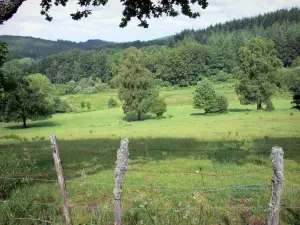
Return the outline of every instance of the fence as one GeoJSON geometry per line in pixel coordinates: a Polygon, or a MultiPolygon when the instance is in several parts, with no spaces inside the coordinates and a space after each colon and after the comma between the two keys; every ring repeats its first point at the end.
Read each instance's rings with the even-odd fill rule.
{"type": "MultiPolygon", "coordinates": [[[[97,201],[91,202],[82,201],[78,202],[69,202],[65,184],[72,184],[82,186],[88,185],[105,186],[111,190],[111,195],[106,198],[112,200],[111,209],[114,208],[115,224],[121,224],[121,200],[129,202],[133,199],[125,197],[121,198],[122,188],[131,188],[137,190],[142,189],[146,189],[156,193],[156,195],[161,195],[161,193],[171,193],[166,190],[177,190],[177,194],[169,194],[161,196],[148,197],[140,196],[143,202],[147,204],[154,204],[158,202],[181,197],[185,198],[187,196],[195,198],[199,195],[207,196],[216,194],[221,195],[227,192],[238,193],[242,192],[253,193],[257,192],[268,193],[271,198],[269,205],[251,205],[245,200],[237,205],[227,206],[212,206],[201,203],[187,206],[183,205],[168,207],[159,207],[159,211],[167,211],[177,213],[188,211],[199,211],[207,210],[212,211],[241,210],[243,219],[246,220],[252,212],[252,210],[262,210],[269,216],[264,220],[268,220],[268,224],[279,224],[279,215],[280,209],[292,209],[296,210],[300,209],[300,205],[290,205],[280,204],[280,198],[282,193],[296,193],[300,192],[300,187],[286,186],[282,187],[283,175],[283,160],[279,158],[283,156],[280,148],[273,149],[272,155],[276,159],[272,159],[274,172],[271,185],[265,183],[253,184],[244,184],[225,186],[205,186],[203,177],[246,177],[249,175],[258,174],[261,172],[272,171],[269,166],[263,168],[242,172],[223,173],[218,171],[207,173],[200,167],[198,171],[168,171],[160,172],[147,170],[129,169],[127,170],[126,153],[122,155],[118,151],[117,158],[121,160],[121,165],[117,165],[115,173],[115,182],[102,182],[88,179],[86,175],[97,172],[97,170],[69,170],[65,169],[64,172],[68,172],[77,176],[73,179],[64,179],[64,175],[60,163],[59,150],[54,136],[51,137],[53,158],[55,163],[56,171],[46,173],[32,174],[21,173],[17,174],[1,176],[0,180],[15,180],[44,183],[58,183],[54,176],[56,172],[58,176],[58,182],[61,190],[62,204],[57,202],[53,203],[36,201],[28,202],[9,200],[3,200],[1,204],[15,203],[19,205],[32,205],[52,207],[63,212],[66,224],[72,224],[72,220],[71,211],[78,209],[86,209],[93,210],[97,208],[101,203],[97,201]],[[149,175],[158,173],[176,177],[189,176],[196,176],[201,182],[197,185],[156,185],[149,183],[135,183],[123,184],[123,180],[126,172],[130,173],[133,172],[149,175]],[[112,190],[115,186],[114,195],[112,190]]],[[[28,217],[19,218],[15,217],[11,219],[18,221],[31,221],[34,223],[55,224],[55,221],[45,219],[39,219],[29,214],[28,217]]],[[[130,207],[131,210],[148,210],[146,206],[142,204],[130,207]]],[[[120,146],[120,150],[126,151],[126,146],[120,146]]],[[[148,146],[147,148],[147,158],[149,157],[148,146]]],[[[135,194],[138,195],[138,190],[135,194]]]]}

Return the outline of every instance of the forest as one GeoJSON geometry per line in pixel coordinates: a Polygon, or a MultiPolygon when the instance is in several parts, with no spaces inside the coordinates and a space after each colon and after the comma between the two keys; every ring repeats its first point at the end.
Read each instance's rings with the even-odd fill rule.
{"type": "Polygon", "coordinates": [[[83,78],[91,78],[113,86],[113,78],[116,74],[118,65],[121,61],[123,49],[132,46],[140,48],[145,57],[145,66],[165,85],[171,85],[186,86],[196,84],[200,76],[209,77],[215,75],[221,71],[227,73],[234,74],[237,66],[237,56],[239,48],[246,44],[248,40],[258,36],[273,40],[280,59],[284,67],[290,67],[292,63],[300,53],[300,8],[293,8],[289,10],[284,9],[251,18],[240,19],[209,27],[202,30],[187,30],[166,39],[154,40],[149,42],[113,43],[104,42],[100,40],[92,40],[81,43],[77,43],[66,41],[48,41],[24,37],[1,36],[0,40],[7,42],[9,53],[8,60],[13,59],[4,65],[4,68],[16,65],[20,67],[25,66],[29,73],[43,73],[54,83],[63,84],[70,82],[78,82],[83,78]],[[187,55],[191,56],[191,60],[185,61],[187,55]],[[52,52],[60,52],[55,54],[52,52]]]}
{"type": "Polygon", "coordinates": [[[185,30],[175,35],[155,40],[118,43],[100,40],[90,40],[78,43],[60,40],[52,41],[29,37],[0,35],[0,224],[17,225],[54,224],[65,224],[62,200],[54,164],[55,154],[60,155],[63,174],[68,194],[68,206],[63,206],[71,211],[70,216],[74,224],[114,224],[115,201],[122,202],[121,213],[122,223],[126,225],[157,224],[226,224],[265,225],[271,208],[270,199],[275,182],[271,182],[275,162],[269,158],[272,150],[284,151],[284,169],[279,173],[284,175],[280,205],[277,209],[281,224],[300,224],[300,175],[300,125],[300,8],[296,8],[284,9],[249,18],[239,19],[197,30],[185,30]],[[114,163],[119,156],[120,139],[129,138],[129,161],[121,198],[116,198],[113,179],[117,180],[114,163]],[[56,134],[59,151],[49,144],[50,134],[56,134]]]}

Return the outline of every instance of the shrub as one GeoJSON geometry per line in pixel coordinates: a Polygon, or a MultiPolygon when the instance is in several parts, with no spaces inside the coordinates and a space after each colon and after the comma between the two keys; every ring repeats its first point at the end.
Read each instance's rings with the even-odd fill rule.
{"type": "Polygon", "coordinates": [[[94,85],[96,86],[94,86],[97,91],[104,91],[109,89],[109,86],[108,85],[104,83],[99,82],[94,85]]]}
{"type": "Polygon", "coordinates": [[[290,103],[295,105],[294,107],[298,109],[300,109],[300,84],[296,85],[293,89],[293,101],[290,103]]]}
{"type": "Polygon", "coordinates": [[[108,108],[113,108],[118,107],[118,103],[116,99],[115,101],[115,99],[111,97],[108,101],[108,108]]]}
{"type": "Polygon", "coordinates": [[[215,82],[228,82],[232,81],[233,77],[232,75],[227,73],[223,71],[218,72],[216,75],[211,76],[210,79],[215,82]]]}
{"type": "Polygon", "coordinates": [[[228,104],[227,99],[223,96],[221,96],[217,95],[216,97],[209,102],[208,107],[206,110],[206,113],[222,113],[227,112],[228,104]]]}
{"type": "Polygon", "coordinates": [[[214,89],[212,84],[209,80],[205,79],[197,84],[193,99],[193,104],[195,108],[202,109],[207,113],[222,113],[227,111],[228,103],[225,97],[217,95],[214,89]]]}
{"type": "Polygon", "coordinates": [[[88,102],[86,103],[87,109],[91,110],[89,109],[91,109],[91,105],[90,102],[88,102]]]}
{"type": "Polygon", "coordinates": [[[65,100],[62,99],[58,97],[54,99],[55,104],[54,105],[54,109],[55,113],[62,113],[73,112],[74,110],[72,106],[65,100]]]}
{"type": "Polygon", "coordinates": [[[299,56],[292,62],[291,67],[296,67],[300,66],[300,56],[299,56]]]}
{"type": "Polygon", "coordinates": [[[96,93],[97,91],[98,90],[94,87],[86,87],[88,88],[83,88],[81,92],[85,94],[87,94],[96,93]]]}
{"type": "Polygon", "coordinates": [[[269,100],[266,102],[266,106],[267,105],[265,110],[268,111],[274,111],[275,109],[275,108],[271,100],[269,100]]]}
{"type": "Polygon", "coordinates": [[[82,88],[80,86],[76,86],[73,90],[73,93],[81,93],[82,92],[82,88]]]}
{"type": "Polygon", "coordinates": [[[160,97],[158,97],[154,102],[151,107],[151,113],[156,114],[157,117],[161,117],[167,110],[167,105],[164,98],[160,97]]]}
{"type": "MultiPolygon", "coordinates": [[[[24,148],[22,152],[17,155],[16,153],[6,154],[1,155],[0,160],[0,172],[1,176],[6,176],[13,177],[24,173],[24,171],[31,173],[35,171],[36,169],[36,160],[32,158],[32,157],[27,148],[24,148]]],[[[31,180],[29,180],[25,177],[22,179],[17,179],[19,178],[13,179],[14,178],[4,181],[6,182],[0,182],[0,193],[2,196],[6,196],[10,194],[10,192],[19,187],[19,186],[29,182],[31,180]]]]}
{"type": "Polygon", "coordinates": [[[85,108],[85,102],[83,101],[82,100],[80,104],[81,108],[85,108]]]}

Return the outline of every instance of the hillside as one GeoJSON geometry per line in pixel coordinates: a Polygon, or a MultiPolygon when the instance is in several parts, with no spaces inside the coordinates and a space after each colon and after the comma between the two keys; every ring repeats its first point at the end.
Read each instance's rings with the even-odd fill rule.
{"type": "Polygon", "coordinates": [[[83,42],[75,42],[63,40],[52,41],[39,38],[18,36],[2,35],[0,37],[0,41],[7,43],[9,52],[8,60],[22,58],[26,57],[33,58],[38,58],[43,57],[61,52],[66,51],[73,49],[78,49],[87,50],[109,48],[126,48],[132,46],[138,47],[138,48],[151,45],[163,45],[166,43],[167,37],[155,40],[147,41],[139,41],[139,40],[131,42],[115,43],[101,40],[97,39],[93,39],[83,42]]]}
{"type": "Polygon", "coordinates": [[[27,37],[18,36],[4,35],[0,37],[0,41],[6,42],[8,46],[9,50],[9,55],[8,59],[22,58],[26,57],[35,58],[43,57],[49,55],[64,51],[67,51],[75,48],[82,49],[87,49],[91,46],[99,46],[104,45],[110,43],[105,41],[99,40],[89,40],[85,42],[76,43],[76,42],[61,40],[53,41],[39,38],[27,37]]]}
{"type": "Polygon", "coordinates": [[[205,29],[193,30],[185,30],[173,36],[164,37],[149,41],[137,41],[117,43],[95,39],[77,43],[63,40],[51,41],[38,38],[6,35],[0,36],[0,41],[7,42],[10,54],[8,60],[25,57],[38,58],[61,52],[70,50],[75,48],[85,50],[100,50],[104,48],[119,48],[123,49],[132,46],[139,48],[154,45],[166,45],[171,46],[180,43],[186,39],[193,39],[202,44],[211,45],[229,44],[223,42],[234,42],[233,49],[236,51],[245,41],[254,36],[264,36],[274,40],[282,60],[286,66],[290,65],[292,61],[299,54],[300,50],[299,37],[300,9],[296,7],[289,10],[283,9],[253,17],[229,21],[225,23],[211,26],[205,29]],[[291,41],[292,47],[290,45],[291,41]]]}

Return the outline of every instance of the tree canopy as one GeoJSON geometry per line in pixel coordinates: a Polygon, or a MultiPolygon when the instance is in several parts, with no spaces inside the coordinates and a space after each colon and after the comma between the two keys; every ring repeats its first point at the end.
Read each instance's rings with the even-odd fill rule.
{"type": "Polygon", "coordinates": [[[122,106],[124,113],[129,114],[137,114],[140,121],[141,115],[149,112],[151,107],[158,96],[158,92],[154,86],[153,77],[152,73],[142,64],[143,61],[141,51],[133,47],[125,50],[124,53],[124,59],[121,65],[117,78],[119,85],[119,97],[123,104],[122,106]]]}
{"type": "MultiPolygon", "coordinates": [[[[52,84],[46,76],[39,74],[34,74],[27,76],[23,76],[22,71],[17,69],[15,70],[9,70],[9,74],[5,74],[4,79],[1,80],[2,91],[0,98],[1,98],[0,111],[0,120],[3,121],[8,122],[12,121],[17,122],[23,122],[23,127],[27,129],[27,119],[35,120],[39,120],[49,118],[54,112],[54,107],[55,103],[53,95],[55,91],[52,84]]],[[[8,73],[5,70],[4,73],[8,73]]]]}
{"type": "MultiPolygon", "coordinates": [[[[196,18],[200,16],[200,12],[194,12],[190,9],[192,4],[196,4],[200,6],[204,9],[208,6],[208,0],[170,0],[166,1],[140,0],[121,0],[124,7],[123,13],[122,14],[123,16],[120,23],[120,27],[126,27],[128,23],[131,19],[136,17],[140,22],[139,26],[146,28],[149,26],[147,19],[150,19],[151,17],[158,18],[164,15],[174,17],[179,15],[179,13],[175,6],[180,6],[182,14],[191,18],[196,18]]],[[[78,10],[70,15],[74,20],[78,20],[84,17],[87,17],[93,13],[90,7],[105,6],[108,0],[78,0],[77,4],[84,9],[78,10]]],[[[9,19],[16,13],[18,9],[25,0],[9,0],[5,1],[0,1],[0,24],[9,19]]],[[[41,0],[41,14],[45,16],[45,18],[50,22],[53,18],[50,13],[50,9],[54,6],[61,6],[68,7],[68,0],[41,0]]]]}
{"type": "Polygon", "coordinates": [[[275,83],[274,72],[282,65],[281,61],[277,58],[277,52],[275,49],[273,41],[258,37],[256,37],[249,41],[245,46],[240,48],[238,58],[238,62],[241,73],[239,74],[240,78],[240,82],[236,85],[236,92],[239,97],[241,104],[257,104],[257,109],[261,109],[263,103],[267,104],[270,103],[272,94],[275,92],[276,88],[275,83]]]}

